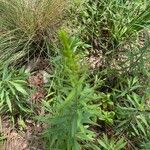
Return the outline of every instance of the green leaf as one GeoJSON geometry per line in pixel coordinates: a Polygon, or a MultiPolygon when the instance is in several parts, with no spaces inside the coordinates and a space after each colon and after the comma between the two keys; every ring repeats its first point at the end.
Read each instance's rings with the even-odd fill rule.
{"type": "Polygon", "coordinates": [[[13,80],[14,83],[23,84],[27,84],[27,82],[23,80],[13,80]]]}
{"type": "Polygon", "coordinates": [[[80,144],[76,141],[74,141],[73,145],[72,150],[81,150],[81,148],[80,144]]]}
{"type": "Polygon", "coordinates": [[[6,91],[6,102],[9,108],[10,112],[12,112],[12,106],[11,101],[9,95],[8,91],[7,93],[6,91]]]}
{"type": "Polygon", "coordinates": [[[149,127],[149,125],[146,119],[146,116],[145,116],[141,114],[139,117],[139,119],[141,119],[144,124],[148,127],[149,127]]]}
{"type": "Polygon", "coordinates": [[[6,80],[8,77],[8,67],[6,65],[3,70],[3,73],[2,80],[6,80]]]}
{"type": "Polygon", "coordinates": [[[74,89],[72,89],[72,90],[68,95],[64,102],[63,102],[61,106],[60,104],[59,110],[62,110],[70,104],[70,101],[71,103],[74,99],[76,94],[76,90],[74,89]]]}
{"type": "Polygon", "coordinates": [[[13,81],[9,81],[9,83],[11,83],[16,89],[16,90],[25,95],[29,95],[28,94],[25,90],[20,84],[12,82],[13,81]]]}
{"type": "Polygon", "coordinates": [[[137,118],[136,121],[140,130],[144,133],[145,137],[146,135],[145,129],[139,121],[137,118]]]}
{"type": "Polygon", "coordinates": [[[118,141],[117,142],[115,148],[115,150],[120,150],[124,148],[125,148],[126,144],[127,144],[124,140],[124,138],[122,138],[118,141]]]}
{"type": "Polygon", "coordinates": [[[0,94],[0,98],[2,102],[3,101],[5,97],[5,90],[3,88],[0,94]]]}
{"type": "Polygon", "coordinates": [[[72,122],[71,125],[72,123],[71,134],[74,139],[76,132],[77,134],[77,128],[78,128],[77,124],[78,126],[77,121],[78,117],[76,113],[75,115],[74,113],[72,122]]]}
{"type": "Polygon", "coordinates": [[[138,136],[139,134],[139,133],[138,129],[137,129],[135,124],[131,124],[132,127],[134,131],[138,136]]]}
{"type": "Polygon", "coordinates": [[[98,140],[98,143],[104,148],[108,150],[109,150],[109,145],[108,140],[106,135],[104,133],[103,138],[104,139],[98,140]]]}
{"type": "Polygon", "coordinates": [[[16,95],[16,91],[15,90],[11,85],[12,84],[7,83],[9,84],[7,84],[9,88],[13,95],[16,95]]]}

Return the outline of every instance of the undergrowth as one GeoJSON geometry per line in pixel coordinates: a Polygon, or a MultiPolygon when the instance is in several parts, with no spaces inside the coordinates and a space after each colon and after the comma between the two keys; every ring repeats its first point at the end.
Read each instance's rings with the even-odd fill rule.
{"type": "Polygon", "coordinates": [[[14,124],[16,121],[16,116],[22,116],[26,114],[27,113],[32,113],[32,111],[30,107],[30,104],[28,100],[28,95],[29,97],[28,91],[29,91],[26,80],[27,79],[27,75],[24,73],[23,69],[18,70],[20,71],[14,70],[9,70],[8,66],[4,66],[4,69],[1,70],[0,75],[1,79],[0,84],[0,109],[1,117],[7,114],[9,114],[14,124]]]}
{"type": "Polygon", "coordinates": [[[150,58],[150,4],[148,0],[135,0],[131,1],[127,0],[74,0],[73,2],[62,0],[44,0],[38,1],[20,0],[0,0],[0,79],[0,110],[1,116],[7,116],[15,121],[16,118],[23,118],[25,127],[27,118],[39,123],[44,128],[40,137],[45,142],[45,149],[50,150],[101,150],[150,150],[150,58]],[[51,64],[49,70],[45,70],[49,75],[48,83],[44,86],[47,95],[38,102],[37,106],[33,108],[32,105],[37,105],[30,101],[29,95],[31,88],[28,84],[28,77],[24,71],[20,68],[35,57],[37,59],[42,56],[51,64]],[[62,30],[63,27],[66,31],[62,30]]]}

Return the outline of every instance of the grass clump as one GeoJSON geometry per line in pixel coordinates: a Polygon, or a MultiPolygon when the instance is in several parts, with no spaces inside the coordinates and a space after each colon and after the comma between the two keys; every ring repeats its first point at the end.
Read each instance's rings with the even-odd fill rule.
{"type": "Polygon", "coordinates": [[[110,140],[107,136],[107,135],[104,134],[102,138],[103,139],[98,140],[99,144],[105,149],[116,150],[121,150],[125,147],[126,143],[124,139],[125,138],[121,138],[118,140],[115,139],[115,141],[112,137],[110,140]]]}
{"type": "Polygon", "coordinates": [[[25,81],[27,77],[25,73],[24,74],[22,70],[18,71],[14,70],[9,71],[8,67],[4,67],[4,68],[5,69],[1,70],[0,75],[1,79],[0,84],[0,112],[2,116],[8,114],[14,119],[17,115],[21,116],[28,112],[29,113],[31,113],[31,110],[29,105],[29,101],[27,101],[28,97],[28,93],[27,91],[28,89],[26,81],[25,81]]]}
{"type": "Polygon", "coordinates": [[[137,146],[137,147],[144,141],[149,141],[150,134],[149,129],[150,125],[149,116],[150,107],[146,102],[149,97],[149,92],[148,94],[147,89],[141,90],[145,87],[142,85],[141,85],[137,77],[132,78],[126,80],[128,81],[124,81],[121,85],[121,89],[116,92],[114,96],[115,97],[116,105],[116,115],[117,119],[116,120],[115,126],[114,128],[117,134],[124,134],[127,139],[130,140],[132,146],[131,147],[133,148],[137,146]],[[142,91],[143,93],[140,92],[142,91]]]}
{"type": "Polygon", "coordinates": [[[47,51],[46,47],[46,43],[52,41],[55,32],[62,22],[62,17],[63,19],[65,8],[69,6],[68,1],[60,0],[43,0],[39,1],[21,0],[22,1],[16,0],[1,0],[0,3],[0,26],[1,34],[0,32],[1,37],[0,44],[1,63],[5,62],[7,59],[9,63],[14,62],[15,62],[21,58],[25,58],[32,57],[36,54],[40,53],[39,55],[43,52],[45,56],[47,51]]]}

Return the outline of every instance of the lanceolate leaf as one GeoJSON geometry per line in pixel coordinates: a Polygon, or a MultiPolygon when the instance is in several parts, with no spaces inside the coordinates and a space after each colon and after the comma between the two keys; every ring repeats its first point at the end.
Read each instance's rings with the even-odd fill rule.
{"type": "Polygon", "coordinates": [[[21,85],[12,81],[9,82],[16,88],[16,90],[25,95],[29,95],[28,94],[21,85]]]}
{"type": "Polygon", "coordinates": [[[10,93],[6,92],[6,102],[8,106],[10,112],[12,112],[12,105],[11,100],[9,96],[9,94],[10,93]]]}

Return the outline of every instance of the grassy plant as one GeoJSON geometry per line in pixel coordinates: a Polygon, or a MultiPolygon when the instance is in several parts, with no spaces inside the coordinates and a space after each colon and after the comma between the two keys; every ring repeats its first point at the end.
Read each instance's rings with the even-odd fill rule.
{"type": "Polygon", "coordinates": [[[150,18],[149,10],[146,8],[149,8],[149,3],[146,2],[148,1],[131,1],[133,2],[118,0],[119,1],[112,0],[114,1],[102,1],[100,0],[96,1],[87,0],[83,1],[85,7],[83,7],[82,12],[78,12],[80,13],[78,20],[80,24],[81,22],[81,32],[83,36],[86,40],[86,37],[89,42],[93,42],[90,44],[97,47],[108,48],[107,45],[102,45],[105,44],[103,41],[105,37],[106,42],[111,42],[112,40],[112,43],[108,43],[115,47],[123,41],[124,43],[127,40],[131,39],[133,35],[135,35],[144,28],[149,27],[149,16],[150,18]]]}
{"type": "Polygon", "coordinates": [[[51,41],[53,37],[54,33],[61,23],[60,19],[63,17],[64,11],[67,6],[68,2],[69,1],[59,0],[43,0],[39,1],[37,0],[33,1],[27,0],[0,0],[0,30],[1,28],[0,35],[0,46],[1,62],[5,62],[6,60],[10,59],[10,63],[14,62],[20,58],[24,56],[29,57],[33,57],[34,54],[40,53],[44,52],[44,55],[46,52],[46,45],[47,41],[51,41]]]}
{"type": "Polygon", "coordinates": [[[149,130],[150,124],[150,120],[149,116],[150,106],[146,104],[146,99],[149,97],[146,92],[145,94],[140,92],[142,87],[139,82],[137,78],[129,79],[126,85],[125,86],[125,82],[121,87],[120,94],[117,95],[116,104],[117,102],[116,112],[117,118],[116,123],[118,124],[115,128],[116,132],[126,135],[131,142],[134,149],[134,146],[139,146],[140,142],[145,142],[149,140],[150,134],[150,128],[149,130]]]}
{"type": "Polygon", "coordinates": [[[107,135],[104,134],[102,139],[98,140],[98,141],[101,146],[103,150],[121,150],[125,148],[126,144],[126,143],[124,139],[125,138],[121,138],[117,140],[115,138],[115,141],[112,137],[110,140],[107,136],[107,135]]]}
{"type": "Polygon", "coordinates": [[[27,89],[27,85],[26,80],[25,82],[26,77],[25,73],[22,72],[22,70],[18,72],[19,71],[13,70],[9,71],[7,66],[2,71],[1,69],[0,75],[1,79],[0,84],[0,111],[2,115],[6,114],[10,114],[13,117],[18,114],[20,115],[26,112],[30,112],[29,105],[29,104],[27,101],[28,96],[27,89]]]}
{"type": "MultiPolygon", "coordinates": [[[[74,9],[79,11],[73,17],[73,23],[76,23],[79,31],[79,35],[93,47],[89,49],[89,54],[97,52],[95,53],[103,58],[100,57],[100,61],[102,66],[107,67],[115,67],[115,69],[119,69],[121,64],[121,67],[126,67],[122,65],[131,65],[135,67],[139,61],[139,60],[143,60],[143,54],[147,51],[144,46],[144,49],[139,49],[139,40],[137,40],[139,37],[139,33],[143,30],[150,27],[149,26],[150,13],[149,8],[149,3],[147,0],[143,1],[142,0],[136,1],[138,0],[129,1],[117,0],[83,0],[83,5],[82,3],[81,9],[74,9]],[[131,59],[132,63],[127,60],[131,59]],[[130,56],[126,54],[130,54],[130,56]]],[[[127,71],[127,68],[124,70],[127,71]]]]}

